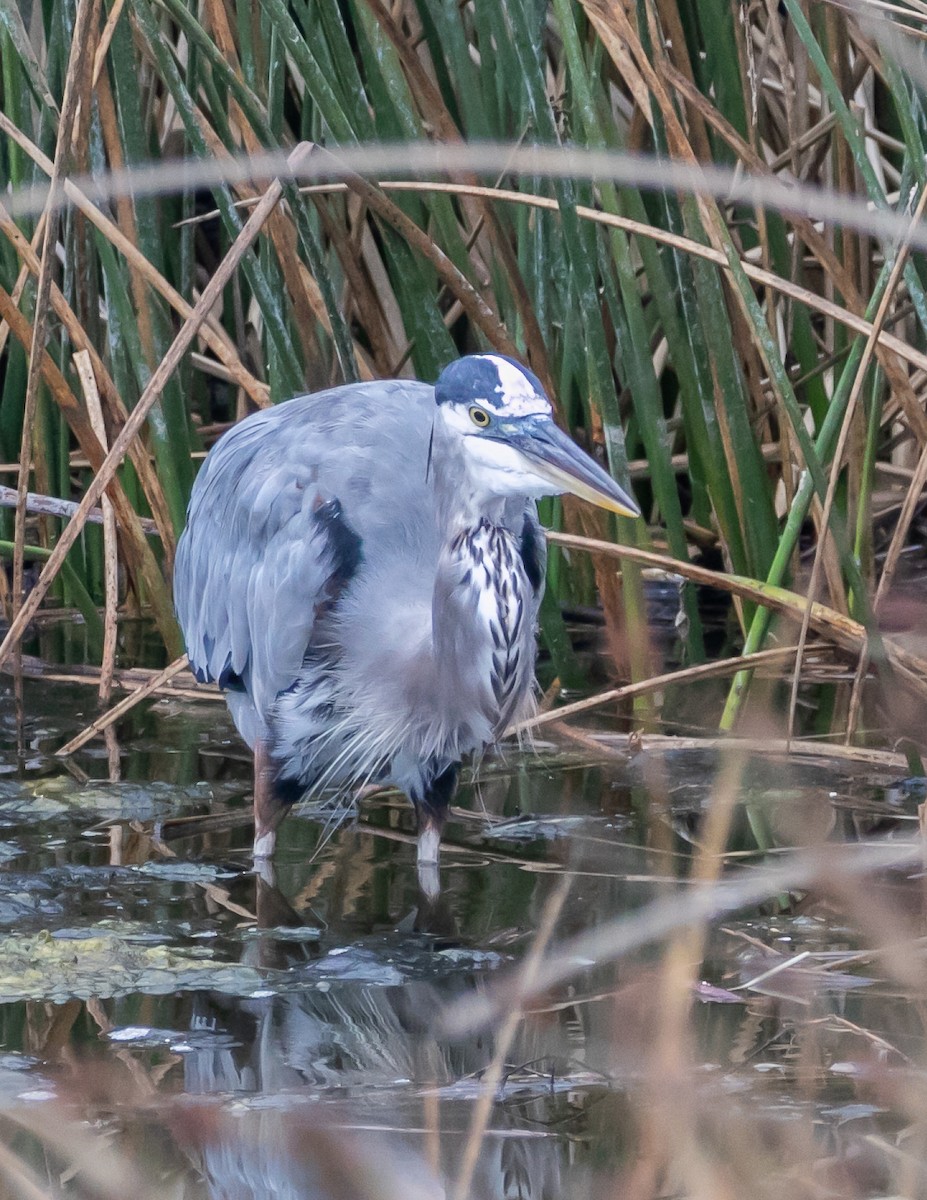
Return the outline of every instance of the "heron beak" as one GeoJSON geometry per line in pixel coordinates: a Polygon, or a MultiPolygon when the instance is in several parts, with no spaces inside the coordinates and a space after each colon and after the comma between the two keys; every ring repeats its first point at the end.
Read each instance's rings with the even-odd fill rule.
{"type": "Polygon", "coordinates": [[[550,482],[558,493],[569,492],[598,506],[626,517],[636,518],[642,514],[635,500],[616,483],[609,474],[581,449],[548,418],[531,422],[514,434],[509,433],[507,440],[527,459],[533,473],[550,482]]]}

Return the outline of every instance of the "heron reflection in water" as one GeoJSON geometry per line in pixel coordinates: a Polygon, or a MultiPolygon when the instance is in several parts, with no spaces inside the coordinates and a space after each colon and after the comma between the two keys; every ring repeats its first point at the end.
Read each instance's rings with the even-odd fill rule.
{"type": "Polygon", "coordinates": [[[441,832],[464,756],[479,752],[532,709],[537,621],[547,554],[534,503],[538,497],[569,492],[626,517],[640,515],[634,500],[554,424],[550,403],[534,373],[501,354],[479,354],[458,359],[443,371],[434,387],[407,380],[352,384],[295,399],[251,416],[226,433],[208,455],[197,478],[175,564],[175,603],[196,678],[218,682],[240,734],[255,753],[255,857],[272,856],[279,821],[306,792],[333,788],[352,795],[370,784],[398,786],[418,813],[418,866],[435,880],[441,832]]]}

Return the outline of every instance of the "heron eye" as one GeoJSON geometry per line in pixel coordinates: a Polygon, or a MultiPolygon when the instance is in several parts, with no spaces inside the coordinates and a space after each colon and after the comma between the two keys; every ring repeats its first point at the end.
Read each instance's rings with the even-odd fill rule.
{"type": "Polygon", "coordinates": [[[490,423],[490,415],[483,408],[476,406],[472,406],[469,410],[469,414],[471,419],[476,426],[480,428],[486,428],[490,423]]]}

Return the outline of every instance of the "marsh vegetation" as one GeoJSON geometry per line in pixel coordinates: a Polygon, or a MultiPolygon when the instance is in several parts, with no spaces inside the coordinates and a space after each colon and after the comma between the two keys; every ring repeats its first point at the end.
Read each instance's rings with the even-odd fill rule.
{"type": "Polygon", "coordinates": [[[3,1037],[0,1179],[14,1195],[263,1195],[272,1177],[283,1194],[570,1195],[924,1195],[923,902],[919,807],[927,667],[921,491],[927,474],[927,174],[923,5],[663,0],[446,3],[441,0],[198,0],[0,0],[0,554],[2,703],[0,1021],[3,1037]],[[187,676],[169,593],[174,552],[198,461],[229,424],[253,409],[347,380],[402,376],[432,379],[453,356],[482,348],[523,358],[547,386],[563,426],[633,486],[646,520],[624,523],[567,500],[543,503],[552,548],[541,624],[544,696],[534,752],[487,761],[457,814],[442,906],[431,911],[415,893],[408,812],[387,795],[332,832],[318,813],[290,823],[275,885],[248,875],[242,814],[248,775],[216,693],[187,676]]]}

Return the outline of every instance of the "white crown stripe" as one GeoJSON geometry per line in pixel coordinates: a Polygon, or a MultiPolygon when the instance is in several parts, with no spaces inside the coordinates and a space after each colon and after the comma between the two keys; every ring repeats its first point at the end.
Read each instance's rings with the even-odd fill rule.
{"type": "MultiPolygon", "coordinates": [[[[489,354],[479,356],[492,365],[497,374],[499,382],[496,390],[498,394],[498,410],[504,409],[506,416],[524,416],[549,413],[550,409],[549,403],[544,396],[538,394],[530,380],[517,366],[506,359],[496,355],[489,354]]],[[[494,408],[492,397],[486,397],[494,408]]]]}

